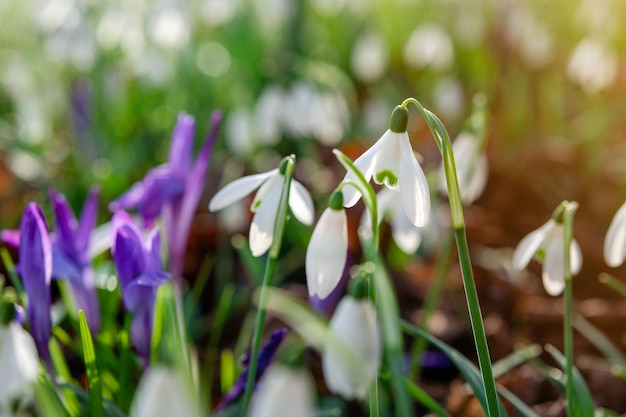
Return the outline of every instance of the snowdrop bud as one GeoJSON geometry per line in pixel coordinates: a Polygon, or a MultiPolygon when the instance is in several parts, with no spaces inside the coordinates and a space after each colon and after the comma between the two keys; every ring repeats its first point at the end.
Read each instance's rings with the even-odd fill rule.
{"type": "Polygon", "coordinates": [[[36,345],[31,335],[16,322],[13,321],[7,325],[0,325],[0,388],[0,415],[7,411],[11,402],[28,393],[38,378],[39,370],[39,360],[36,345]]]}
{"type": "Polygon", "coordinates": [[[389,129],[393,132],[398,133],[402,133],[407,131],[409,112],[407,108],[400,106],[396,106],[393,111],[390,120],[390,125],[389,129]]]}
{"type": "Polygon", "coordinates": [[[132,410],[131,415],[135,417],[169,417],[173,416],[200,417],[201,415],[196,399],[192,393],[191,387],[188,381],[177,371],[163,366],[154,366],[146,371],[141,380],[133,401],[132,410]]]}
{"type": "Polygon", "coordinates": [[[306,252],[305,267],[308,290],[311,297],[316,295],[321,299],[327,298],[338,284],[341,279],[347,258],[348,243],[346,214],[343,208],[343,196],[341,191],[335,190],[330,198],[329,206],[322,214],[314,230],[306,252]]]}
{"type": "Polygon", "coordinates": [[[302,368],[291,368],[282,364],[276,363],[269,368],[261,379],[256,391],[252,399],[248,417],[314,417],[315,413],[314,388],[310,375],[302,368]]]}
{"type": "Polygon", "coordinates": [[[375,310],[370,300],[366,298],[358,300],[351,296],[346,296],[340,302],[330,322],[329,332],[322,356],[322,367],[325,382],[331,392],[338,394],[347,399],[365,399],[370,387],[376,376],[381,360],[381,350],[378,324],[376,318],[375,310]]]}

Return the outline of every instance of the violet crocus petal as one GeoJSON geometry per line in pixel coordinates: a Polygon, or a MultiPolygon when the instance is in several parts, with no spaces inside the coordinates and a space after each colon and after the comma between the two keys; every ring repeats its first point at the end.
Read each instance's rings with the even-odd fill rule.
{"type": "Polygon", "coordinates": [[[90,237],[93,229],[94,229],[97,219],[98,204],[99,190],[95,188],[92,188],[89,193],[82,210],[75,238],[76,239],[75,244],[78,251],[82,254],[88,254],[90,243],[90,237]]]}
{"type": "MultiPolygon", "coordinates": [[[[273,361],[277,350],[284,339],[288,331],[285,327],[272,333],[270,339],[266,345],[261,348],[259,353],[255,381],[258,381],[265,371],[273,361]]],[[[246,369],[241,373],[233,386],[218,405],[215,412],[218,413],[234,402],[244,394],[248,373],[249,353],[244,360],[242,364],[246,365],[246,369]]]]}
{"type": "Polygon", "coordinates": [[[115,243],[113,256],[122,290],[130,284],[136,277],[140,275],[145,268],[146,261],[144,255],[141,237],[133,227],[127,224],[125,224],[118,228],[114,241],[115,243]]]}
{"type": "Polygon", "coordinates": [[[80,281],[81,271],[75,261],[69,258],[65,253],[59,243],[55,241],[52,244],[52,278],[57,279],[67,278],[73,281],[80,281]]]}
{"type": "Polygon", "coordinates": [[[159,286],[167,282],[171,279],[171,274],[164,272],[160,271],[156,271],[148,274],[143,274],[138,277],[136,281],[135,281],[137,285],[148,286],[159,286]]]}
{"type": "Polygon", "coordinates": [[[54,230],[55,228],[54,241],[67,256],[74,262],[78,263],[79,255],[76,249],[76,242],[75,231],[78,226],[78,222],[64,195],[51,188],[49,194],[51,199],[55,217],[54,230]]]}
{"type": "Polygon", "coordinates": [[[69,280],[72,291],[72,295],[77,309],[83,310],[90,329],[93,334],[98,333],[100,326],[100,315],[99,306],[95,284],[95,275],[93,270],[90,266],[81,271],[81,280],[69,280]]]}
{"type": "Polygon", "coordinates": [[[46,221],[42,211],[35,203],[30,203],[26,208],[20,226],[20,239],[19,252],[22,278],[28,299],[28,317],[32,335],[38,347],[40,354],[44,360],[49,361],[48,343],[51,333],[51,296],[50,289],[52,266],[52,249],[46,221]]]}
{"type": "Polygon", "coordinates": [[[153,306],[150,306],[133,312],[130,330],[130,338],[135,349],[146,365],[149,362],[151,349],[151,339],[153,323],[153,306]]]}
{"type": "Polygon", "coordinates": [[[143,198],[145,191],[146,185],[142,182],[137,182],[129,189],[119,197],[110,203],[109,203],[108,207],[110,211],[115,212],[120,210],[138,207],[143,198]]]}
{"type": "Polygon", "coordinates": [[[161,212],[165,204],[172,198],[184,192],[184,183],[182,179],[174,175],[173,171],[168,166],[160,166],[150,171],[146,176],[143,181],[145,187],[143,197],[138,208],[146,226],[150,226],[161,212]]]}
{"type": "Polygon", "coordinates": [[[191,168],[195,126],[195,121],[193,117],[185,113],[181,112],[178,116],[177,122],[172,135],[169,157],[169,166],[174,172],[183,177],[189,172],[191,168]]]}
{"type": "Polygon", "coordinates": [[[18,248],[19,246],[20,238],[20,234],[19,230],[3,230],[1,231],[0,232],[0,241],[1,241],[7,245],[14,248],[18,248]]]}
{"type": "Polygon", "coordinates": [[[183,270],[184,254],[192,221],[202,193],[211,154],[221,126],[222,114],[218,111],[214,111],[211,120],[211,130],[201,148],[195,163],[191,171],[187,176],[185,184],[185,192],[181,199],[173,199],[164,209],[163,217],[168,238],[168,249],[172,271],[175,276],[182,276],[183,270]]]}

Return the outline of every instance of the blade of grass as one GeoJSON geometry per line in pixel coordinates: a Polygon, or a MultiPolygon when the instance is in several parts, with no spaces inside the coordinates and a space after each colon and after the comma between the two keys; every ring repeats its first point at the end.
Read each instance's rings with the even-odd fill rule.
{"type": "Polygon", "coordinates": [[[15,270],[15,266],[7,249],[3,247],[0,250],[0,256],[5,266],[9,276],[11,283],[18,293],[21,301],[22,306],[26,306],[26,298],[24,290],[21,281],[17,275],[15,270]]]}
{"type": "Polygon", "coordinates": [[[440,417],[450,417],[446,410],[429,395],[417,385],[415,384],[407,378],[405,378],[405,385],[408,392],[421,404],[440,417]]]}
{"type": "Polygon", "coordinates": [[[613,344],[609,338],[605,336],[602,332],[589,321],[585,319],[582,315],[576,314],[573,318],[573,322],[574,328],[578,331],[602,353],[607,358],[615,362],[626,366],[626,356],[613,344]]]}
{"type": "Polygon", "coordinates": [[[84,361],[87,372],[88,384],[90,398],[89,399],[89,408],[91,417],[104,417],[102,389],[93,342],[89,327],[83,310],[79,310],[79,322],[81,338],[83,349],[84,361]]]}
{"type": "MultiPolygon", "coordinates": [[[[572,372],[572,384],[574,392],[573,399],[573,407],[575,411],[575,416],[582,417],[593,416],[595,407],[592,396],[584,379],[576,367],[572,367],[572,372]]],[[[557,363],[560,368],[565,372],[566,364],[566,357],[557,349],[551,345],[546,345],[545,349],[557,363]]]]}
{"type": "MultiPolygon", "coordinates": [[[[482,377],[476,366],[455,349],[421,329],[418,328],[403,320],[401,325],[404,332],[415,337],[426,338],[432,344],[444,352],[455,365],[464,377],[474,393],[485,413],[488,412],[487,398],[485,392],[482,377]]],[[[498,398],[498,405],[501,415],[506,416],[507,412],[498,398]]]]}
{"type": "Polygon", "coordinates": [[[39,415],[42,417],[70,417],[70,415],[64,406],[48,377],[41,375],[35,386],[35,395],[37,407],[39,410],[39,415]]]}

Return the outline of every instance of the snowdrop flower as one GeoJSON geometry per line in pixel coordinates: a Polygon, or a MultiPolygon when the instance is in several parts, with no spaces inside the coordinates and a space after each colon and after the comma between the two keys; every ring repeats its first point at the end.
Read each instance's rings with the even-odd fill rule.
{"type": "Polygon", "coordinates": [[[382,36],[375,32],[369,31],[360,36],[356,41],[353,47],[350,63],[352,71],[359,80],[366,82],[373,82],[380,78],[385,72],[387,68],[389,59],[388,49],[382,36]]]}
{"type": "Polygon", "coordinates": [[[8,410],[12,402],[24,395],[29,393],[37,379],[39,374],[39,360],[35,343],[31,335],[25,330],[16,321],[12,321],[6,325],[0,324],[0,385],[2,388],[0,391],[0,415],[4,415],[8,410]]]}
{"type": "MultiPolygon", "coordinates": [[[[408,110],[398,105],[392,113],[390,127],[373,146],[354,161],[354,165],[361,171],[368,182],[373,177],[376,183],[401,192],[402,205],[410,222],[416,226],[421,227],[427,223],[430,211],[430,197],[427,180],[413,153],[407,132],[408,116],[408,110]]],[[[345,207],[352,207],[360,199],[360,194],[356,188],[348,185],[343,188],[345,207]]],[[[356,181],[356,177],[353,172],[348,172],[343,181],[356,181]]]]}
{"type": "Polygon", "coordinates": [[[618,64],[618,58],[614,49],[595,39],[589,37],[582,40],[576,47],[570,57],[567,69],[567,73],[570,79],[580,85],[588,93],[596,93],[604,90],[612,84],[617,76],[618,64]]]}
{"type": "Polygon", "coordinates": [[[453,64],[454,58],[454,54],[452,42],[449,35],[441,26],[434,24],[424,24],[414,30],[405,46],[403,53],[404,58],[408,65],[415,68],[429,68],[439,71],[443,71],[449,68],[453,64]]]}
{"type": "MultiPolygon", "coordinates": [[[[379,215],[379,224],[385,216],[390,217],[392,236],[395,242],[402,251],[408,254],[415,253],[421,242],[421,230],[410,221],[405,212],[402,205],[402,197],[400,192],[396,190],[387,188],[383,188],[377,195],[377,200],[379,215]]],[[[362,216],[360,227],[366,230],[371,230],[371,217],[368,210],[365,210],[362,216]]]]}
{"type": "Polygon", "coordinates": [[[306,252],[305,265],[309,297],[317,296],[321,299],[326,299],[338,285],[342,277],[347,258],[348,245],[347,224],[347,217],[343,205],[343,196],[341,191],[336,190],[330,198],[329,206],[322,214],[314,230],[306,252]]]}
{"type": "Polygon", "coordinates": [[[258,387],[252,399],[248,417],[315,417],[314,384],[308,372],[302,368],[292,368],[282,364],[276,363],[269,368],[261,379],[258,387]]]}
{"type": "Polygon", "coordinates": [[[612,267],[616,267],[622,264],[626,258],[626,202],[619,209],[615,215],[610,225],[605,238],[604,245],[604,259],[608,266],[612,267]]]}
{"type": "MultiPolygon", "coordinates": [[[[474,134],[467,132],[461,132],[452,145],[460,191],[462,202],[466,205],[470,205],[481,196],[486,186],[488,175],[488,169],[487,158],[482,148],[482,143],[474,134]]],[[[439,169],[439,187],[440,191],[447,195],[448,192],[446,182],[444,167],[442,163],[439,169]]]]}
{"type": "MultiPolygon", "coordinates": [[[[212,198],[209,204],[209,210],[213,212],[221,209],[245,197],[258,188],[259,189],[252,203],[250,209],[254,214],[249,234],[249,245],[253,256],[257,257],[262,255],[270,248],[273,238],[274,227],[284,181],[282,167],[264,173],[246,176],[234,181],[223,188],[212,198]]],[[[308,192],[302,184],[293,179],[290,184],[289,201],[289,206],[294,216],[303,224],[311,225],[314,218],[314,209],[312,199],[308,192]]]]}
{"type": "MultiPolygon", "coordinates": [[[[526,236],[520,242],[514,251],[512,263],[514,269],[521,270],[525,268],[534,256],[543,264],[543,269],[542,276],[544,287],[549,294],[555,296],[561,294],[565,287],[565,282],[563,238],[564,231],[563,225],[553,218],[537,229],[526,236]]],[[[579,273],[582,266],[582,254],[579,246],[576,240],[572,240],[570,251],[570,266],[572,274],[575,275],[579,273]]]]}
{"type": "Polygon", "coordinates": [[[370,300],[366,298],[357,299],[352,296],[346,296],[340,302],[330,322],[328,338],[322,353],[322,367],[325,382],[331,392],[338,394],[347,399],[365,399],[370,387],[376,376],[381,360],[381,350],[378,324],[376,318],[375,310],[370,300]]]}
{"type": "Polygon", "coordinates": [[[193,390],[190,383],[176,370],[161,365],[157,365],[148,369],[144,374],[141,380],[133,401],[131,409],[131,416],[138,417],[169,417],[173,416],[198,417],[202,415],[197,399],[193,395],[193,390]]]}

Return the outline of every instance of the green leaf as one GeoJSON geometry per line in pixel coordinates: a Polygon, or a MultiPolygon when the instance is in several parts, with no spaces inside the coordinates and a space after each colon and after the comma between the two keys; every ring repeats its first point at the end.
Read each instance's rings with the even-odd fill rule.
{"type": "MultiPolygon", "coordinates": [[[[572,372],[573,376],[573,386],[575,394],[573,399],[574,403],[574,408],[578,417],[584,417],[593,416],[595,407],[592,396],[588,388],[586,383],[577,368],[574,367],[572,372]]],[[[565,372],[566,364],[566,359],[560,351],[551,345],[546,345],[545,349],[557,363],[560,368],[565,372]]]]}
{"type": "Polygon", "coordinates": [[[89,403],[90,417],[103,417],[103,399],[101,382],[92,338],[88,324],[83,310],[79,310],[79,322],[81,338],[83,349],[84,361],[87,372],[88,385],[90,396],[89,403]]]}
{"type": "Polygon", "coordinates": [[[35,386],[35,393],[36,401],[41,417],[70,417],[69,413],[64,406],[48,377],[41,375],[35,386]]]}
{"type": "MultiPolygon", "coordinates": [[[[464,357],[460,352],[428,333],[416,327],[405,321],[402,321],[402,329],[407,333],[413,336],[426,339],[432,344],[445,353],[455,365],[464,377],[471,388],[474,394],[480,403],[483,409],[487,414],[487,400],[481,374],[474,364],[464,357]]],[[[499,410],[502,416],[507,416],[506,410],[498,399],[499,410]]]]}
{"type": "Polygon", "coordinates": [[[581,314],[576,314],[573,318],[573,326],[578,331],[602,353],[607,358],[618,364],[626,365],[626,358],[622,352],[613,343],[610,339],[603,334],[600,330],[587,320],[581,314]]]}
{"type": "Polygon", "coordinates": [[[429,395],[417,385],[415,384],[406,377],[404,380],[407,391],[421,404],[440,417],[450,417],[446,410],[429,395]]]}

